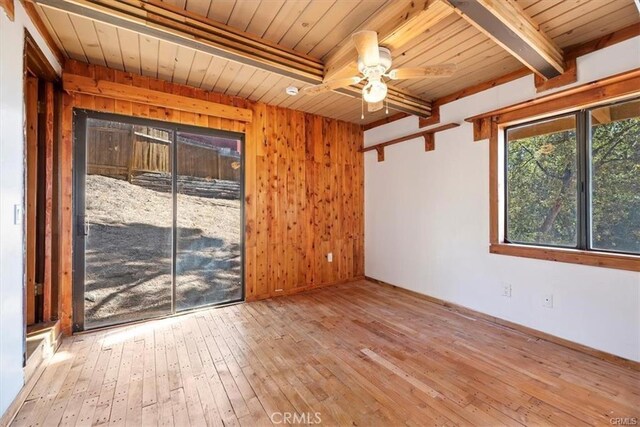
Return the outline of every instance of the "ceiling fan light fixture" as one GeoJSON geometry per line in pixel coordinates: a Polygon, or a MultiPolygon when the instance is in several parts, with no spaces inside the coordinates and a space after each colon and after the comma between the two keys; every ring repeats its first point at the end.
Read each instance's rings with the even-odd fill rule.
{"type": "Polygon", "coordinates": [[[364,100],[368,103],[375,103],[380,102],[384,100],[387,94],[387,86],[384,82],[379,79],[370,79],[368,83],[364,87],[362,92],[364,100]]]}

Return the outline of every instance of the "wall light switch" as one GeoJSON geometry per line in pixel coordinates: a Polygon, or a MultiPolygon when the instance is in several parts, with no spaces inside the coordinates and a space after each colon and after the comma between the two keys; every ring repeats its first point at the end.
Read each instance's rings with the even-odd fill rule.
{"type": "Polygon", "coordinates": [[[333,255],[331,252],[327,254],[327,261],[331,263],[333,260],[333,255]]]}
{"type": "Polygon", "coordinates": [[[14,205],[14,225],[20,225],[22,222],[23,214],[23,210],[21,205],[14,205]]]}
{"type": "Polygon", "coordinates": [[[543,298],[543,307],[549,308],[553,308],[553,295],[549,294],[550,295],[544,295],[543,298]]]}

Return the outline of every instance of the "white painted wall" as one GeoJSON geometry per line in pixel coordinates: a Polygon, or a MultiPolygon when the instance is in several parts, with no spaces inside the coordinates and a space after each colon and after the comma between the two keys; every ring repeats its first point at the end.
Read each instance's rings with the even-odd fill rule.
{"type": "MultiPolygon", "coordinates": [[[[441,110],[441,123],[460,122],[462,126],[436,135],[436,151],[426,153],[421,139],[385,148],[385,161],[378,164],[375,152],[365,153],[365,275],[463,306],[640,362],[640,273],[500,255],[489,253],[489,141],[473,142],[471,124],[464,122],[464,118],[537,97],[531,75],[443,106],[441,110]],[[543,308],[541,300],[544,294],[554,294],[554,309],[543,308]],[[512,284],[512,298],[501,297],[502,283],[512,284]]],[[[635,38],[578,59],[579,84],[640,67],[640,38],[635,38]]],[[[416,117],[409,117],[365,132],[365,146],[416,131],[418,126],[416,117]]]]}
{"type": "Polygon", "coordinates": [[[24,28],[26,27],[49,59],[59,71],[59,65],[28,17],[19,1],[15,1],[15,19],[12,23],[0,8],[0,415],[4,413],[22,387],[24,379],[22,365],[24,335],[23,304],[23,263],[24,235],[22,223],[14,225],[14,205],[24,206],[24,141],[23,118],[23,60],[24,28]]]}

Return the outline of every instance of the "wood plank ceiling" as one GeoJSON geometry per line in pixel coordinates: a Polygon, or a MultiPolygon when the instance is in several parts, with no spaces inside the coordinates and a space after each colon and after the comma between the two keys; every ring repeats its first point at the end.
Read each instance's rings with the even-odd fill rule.
{"type": "MultiPolygon", "coordinates": [[[[194,86],[205,89],[357,123],[368,123],[384,117],[385,112],[367,113],[362,121],[360,99],[337,93],[291,97],[285,94],[285,87],[292,85],[300,88],[304,84],[291,78],[238,63],[44,6],[36,5],[37,10],[58,45],[69,58],[194,86]]],[[[193,12],[319,59],[326,59],[354,32],[363,28],[366,21],[389,5],[392,0],[163,0],[171,5],[193,12]]],[[[393,53],[394,67],[413,67],[439,63],[456,63],[459,69],[452,77],[445,79],[395,81],[395,86],[427,100],[436,99],[481,82],[493,79],[523,67],[520,62],[457,14],[453,14],[393,53]]],[[[640,18],[633,0],[517,0],[527,13],[561,48],[585,42],[639,22],[640,18]]]]}

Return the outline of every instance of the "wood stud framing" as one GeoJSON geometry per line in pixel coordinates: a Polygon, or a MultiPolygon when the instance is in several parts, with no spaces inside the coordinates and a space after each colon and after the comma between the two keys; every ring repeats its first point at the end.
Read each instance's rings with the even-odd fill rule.
{"type": "Polygon", "coordinates": [[[51,81],[45,83],[45,112],[44,161],[44,169],[43,167],[45,185],[44,192],[44,237],[43,266],[43,293],[42,297],[43,305],[43,312],[42,317],[45,322],[51,320],[54,310],[52,285],[53,277],[53,249],[52,245],[53,237],[53,181],[54,159],[54,142],[55,138],[54,129],[54,110],[55,106],[54,85],[51,81]]]}
{"type": "Polygon", "coordinates": [[[30,191],[26,191],[26,210],[25,214],[26,220],[26,279],[26,325],[35,324],[36,316],[36,259],[37,255],[36,246],[37,203],[38,167],[38,78],[29,75],[26,79],[25,105],[26,123],[26,188],[30,191]]]}

